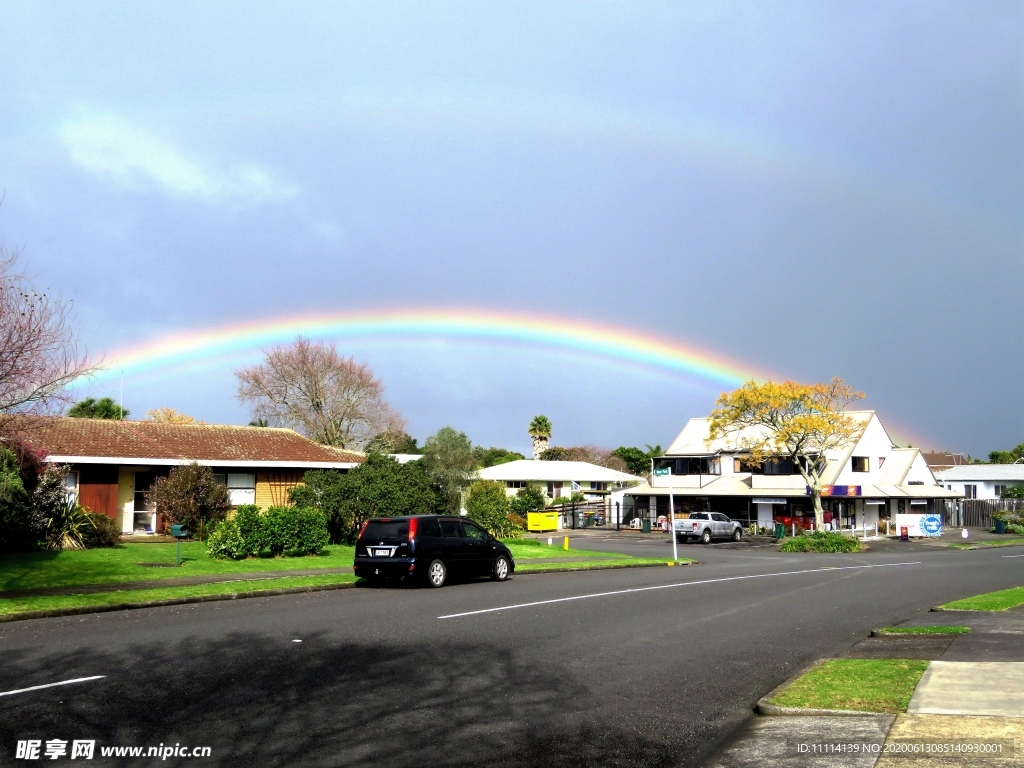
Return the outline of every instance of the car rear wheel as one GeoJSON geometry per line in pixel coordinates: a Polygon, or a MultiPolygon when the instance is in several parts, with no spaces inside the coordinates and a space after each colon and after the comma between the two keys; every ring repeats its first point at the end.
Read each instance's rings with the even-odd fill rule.
{"type": "Polygon", "coordinates": [[[701,542],[706,545],[711,543],[712,538],[711,533],[709,529],[705,529],[701,536],[701,542]]]}
{"type": "Polygon", "coordinates": [[[506,581],[510,572],[510,567],[508,559],[504,555],[500,555],[495,560],[492,572],[492,579],[496,581],[506,581]]]}
{"type": "Polygon", "coordinates": [[[734,531],[732,535],[732,539],[735,543],[741,541],[742,535],[742,530],[737,527],[734,531]]]}
{"type": "Polygon", "coordinates": [[[427,571],[427,579],[428,583],[431,587],[438,588],[443,587],[446,582],[447,576],[447,570],[445,564],[440,560],[433,560],[430,564],[427,571]]]}

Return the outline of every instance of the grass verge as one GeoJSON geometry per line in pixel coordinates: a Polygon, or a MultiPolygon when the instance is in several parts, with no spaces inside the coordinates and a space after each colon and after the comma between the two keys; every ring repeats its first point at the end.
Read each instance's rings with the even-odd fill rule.
{"type": "Polygon", "coordinates": [[[540,558],[575,558],[584,557],[605,558],[612,557],[616,558],[629,556],[615,553],[575,549],[563,550],[561,537],[554,538],[555,544],[549,545],[539,540],[527,539],[503,539],[503,543],[508,546],[517,563],[521,560],[526,560],[540,558]]]}
{"type": "Polygon", "coordinates": [[[939,606],[941,609],[975,611],[1004,611],[1024,604],[1024,586],[983,594],[952,602],[939,606]]]}
{"type": "Polygon", "coordinates": [[[352,565],[354,550],[352,546],[330,545],[319,555],[296,557],[252,558],[238,561],[213,559],[206,556],[206,543],[186,542],[181,546],[183,562],[181,567],[174,567],[176,560],[176,544],[123,544],[113,548],[55,552],[45,551],[0,554],[0,591],[119,582],[218,574],[240,574],[269,571],[344,567],[352,565]]]}
{"type": "Polygon", "coordinates": [[[861,551],[861,543],[854,537],[835,532],[820,531],[812,533],[785,538],[780,546],[780,552],[851,553],[861,551]]]}
{"type": "Polygon", "coordinates": [[[896,659],[833,659],[819,665],[805,674],[772,699],[769,703],[786,707],[872,712],[897,714],[905,712],[914,690],[928,665],[928,661],[896,659]]]}
{"type": "Polygon", "coordinates": [[[113,606],[144,602],[217,595],[240,594],[269,590],[310,587],[353,582],[357,579],[353,574],[328,574],[320,576],[272,578],[220,583],[139,590],[124,590],[78,595],[43,596],[7,599],[0,601],[0,616],[36,611],[101,606],[113,606]]]}
{"type": "Polygon", "coordinates": [[[1024,537],[1007,540],[994,540],[978,541],[970,543],[966,543],[960,542],[947,545],[952,548],[965,549],[975,549],[985,547],[994,547],[1015,546],[1024,545],[1024,537]]]}
{"type": "Polygon", "coordinates": [[[970,632],[970,628],[963,626],[919,626],[917,627],[887,627],[877,630],[878,633],[885,634],[929,635],[948,634],[964,634],[970,632]]]}
{"type": "MultiPolygon", "coordinates": [[[[669,561],[662,558],[651,558],[624,557],[620,558],[607,558],[600,560],[563,563],[540,563],[520,562],[517,558],[516,573],[528,573],[538,571],[550,572],[555,571],[589,570],[626,567],[655,566],[666,566],[669,561]]],[[[678,565],[685,565],[695,561],[689,560],[680,560],[678,565]]]]}

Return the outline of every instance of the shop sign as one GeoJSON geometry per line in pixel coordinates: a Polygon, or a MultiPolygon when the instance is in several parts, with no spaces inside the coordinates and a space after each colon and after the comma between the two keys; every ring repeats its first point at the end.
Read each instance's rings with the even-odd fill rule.
{"type": "Polygon", "coordinates": [[[787,504],[787,499],[783,498],[753,498],[751,503],[758,504],[787,504]]]}
{"type": "MultiPolygon", "coordinates": [[[[861,486],[849,485],[824,485],[821,490],[821,497],[857,497],[861,496],[861,486]]],[[[806,490],[806,495],[811,495],[811,490],[809,486],[805,486],[806,490]]]]}
{"type": "Polygon", "coordinates": [[[931,514],[897,514],[895,521],[896,529],[907,528],[909,537],[934,537],[941,536],[942,524],[941,515],[931,514]]]}

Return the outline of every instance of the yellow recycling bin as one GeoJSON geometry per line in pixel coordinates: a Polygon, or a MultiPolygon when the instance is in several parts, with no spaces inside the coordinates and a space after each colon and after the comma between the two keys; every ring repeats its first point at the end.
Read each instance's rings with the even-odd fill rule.
{"type": "Polygon", "coordinates": [[[527,515],[527,527],[529,532],[545,532],[558,530],[558,512],[529,512],[527,515]]]}

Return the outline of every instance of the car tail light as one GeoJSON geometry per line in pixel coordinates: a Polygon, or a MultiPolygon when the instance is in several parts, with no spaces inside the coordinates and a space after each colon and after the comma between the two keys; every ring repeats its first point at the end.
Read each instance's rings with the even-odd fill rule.
{"type": "Polygon", "coordinates": [[[412,542],[415,538],[417,532],[418,522],[418,518],[412,517],[409,522],[409,534],[408,532],[409,541],[412,542]]]}

